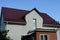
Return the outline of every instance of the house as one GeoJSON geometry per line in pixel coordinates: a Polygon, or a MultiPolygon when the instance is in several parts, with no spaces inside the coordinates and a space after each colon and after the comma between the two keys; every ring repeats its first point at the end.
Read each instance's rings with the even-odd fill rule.
{"type": "Polygon", "coordinates": [[[3,18],[1,19],[4,19],[5,26],[5,30],[9,30],[7,37],[8,35],[11,39],[16,40],[59,40],[60,38],[60,24],[48,15],[45,13],[40,12],[35,8],[30,11],[26,10],[21,10],[12,8],[2,7],[2,13],[1,11],[2,15],[3,18]]]}

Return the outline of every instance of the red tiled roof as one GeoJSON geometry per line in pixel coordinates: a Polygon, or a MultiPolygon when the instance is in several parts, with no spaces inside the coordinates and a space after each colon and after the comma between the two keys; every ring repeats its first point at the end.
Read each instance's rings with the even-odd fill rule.
{"type": "Polygon", "coordinates": [[[43,24],[49,24],[56,25],[60,25],[59,23],[49,16],[45,13],[40,13],[40,14],[43,19],[43,24]]]}
{"type": "MultiPolygon", "coordinates": [[[[24,18],[26,14],[27,14],[31,11],[24,10],[20,10],[11,8],[7,8],[3,7],[2,9],[2,13],[5,21],[9,21],[20,22],[26,22],[24,18]]],[[[43,24],[49,24],[56,25],[60,25],[60,24],[49,16],[45,13],[42,13],[38,12],[38,13],[43,19],[43,24]]],[[[35,8],[34,10],[36,10],[35,8]]]]}
{"type": "Polygon", "coordinates": [[[25,22],[25,19],[22,18],[30,11],[22,10],[15,9],[9,8],[4,8],[3,6],[2,10],[3,16],[6,22],[7,21],[11,21],[15,22],[13,21],[18,22],[25,22]]]}

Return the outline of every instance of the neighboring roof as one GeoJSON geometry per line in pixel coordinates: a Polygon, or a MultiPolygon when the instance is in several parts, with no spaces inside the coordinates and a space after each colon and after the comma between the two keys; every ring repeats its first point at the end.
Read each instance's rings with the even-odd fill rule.
{"type": "MultiPolygon", "coordinates": [[[[24,17],[26,17],[24,16],[30,12],[32,11],[22,10],[10,8],[2,7],[2,13],[5,21],[9,21],[18,22],[26,22],[24,17]]],[[[45,13],[38,12],[38,10],[34,8],[33,10],[35,10],[43,19],[43,24],[49,24],[56,25],[60,25],[59,23],[49,16],[45,13]]]]}

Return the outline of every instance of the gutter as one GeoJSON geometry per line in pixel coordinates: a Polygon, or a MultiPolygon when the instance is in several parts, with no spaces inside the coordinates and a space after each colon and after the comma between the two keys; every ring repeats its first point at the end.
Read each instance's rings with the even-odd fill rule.
{"type": "Polygon", "coordinates": [[[57,25],[51,24],[43,24],[43,26],[53,27],[60,28],[60,24],[55,24],[57,25]]]}

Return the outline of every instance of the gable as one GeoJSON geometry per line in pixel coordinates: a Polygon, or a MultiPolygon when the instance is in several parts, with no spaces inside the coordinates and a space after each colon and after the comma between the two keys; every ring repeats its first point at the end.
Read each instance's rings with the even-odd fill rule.
{"type": "Polygon", "coordinates": [[[38,28],[42,27],[43,23],[43,20],[41,16],[34,10],[33,10],[25,16],[26,22],[27,20],[27,25],[32,25],[34,28],[34,26],[38,28]]]}
{"type": "MultiPolygon", "coordinates": [[[[2,7],[2,13],[5,21],[18,22],[25,22],[26,23],[25,19],[25,15],[28,14],[30,14],[28,13],[32,11],[22,10],[10,8],[2,7]]],[[[47,24],[54,25],[60,25],[59,23],[49,16],[45,13],[42,13],[38,11],[38,10],[34,8],[33,10],[35,10],[43,19],[43,24],[47,24]],[[47,21],[48,21],[48,22],[47,23],[47,21]]]]}

